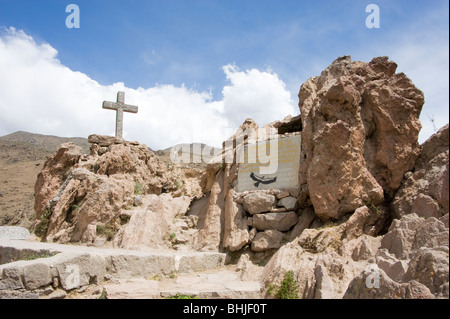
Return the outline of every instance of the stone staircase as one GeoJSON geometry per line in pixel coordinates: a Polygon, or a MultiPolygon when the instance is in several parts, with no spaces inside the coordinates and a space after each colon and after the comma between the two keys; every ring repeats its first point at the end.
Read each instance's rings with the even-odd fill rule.
{"type": "Polygon", "coordinates": [[[241,280],[238,272],[231,266],[224,266],[226,254],[211,252],[161,250],[142,251],[102,248],[34,242],[19,240],[0,240],[0,298],[18,297],[25,296],[32,298],[45,298],[59,290],[58,297],[85,298],[89,287],[97,287],[96,291],[106,292],[107,298],[167,298],[180,295],[202,298],[259,298],[260,285],[258,281],[247,281],[241,280]]]}

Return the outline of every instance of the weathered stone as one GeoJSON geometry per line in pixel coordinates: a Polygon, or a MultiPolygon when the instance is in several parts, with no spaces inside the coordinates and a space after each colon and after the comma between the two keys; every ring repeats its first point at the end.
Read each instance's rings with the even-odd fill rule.
{"type": "Polygon", "coordinates": [[[196,196],[200,192],[199,177],[186,176],[184,171],[168,171],[167,165],[161,161],[144,145],[134,145],[130,143],[120,141],[115,138],[92,135],[91,142],[110,144],[107,153],[100,157],[96,154],[89,156],[86,161],[80,161],[80,148],[70,144],[65,144],[47,161],[37,179],[36,186],[35,206],[38,219],[35,226],[39,232],[39,236],[45,239],[62,243],[79,241],[83,238],[87,238],[89,234],[84,235],[89,225],[106,225],[116,231],[120,228],[120,224],[116,225],[122,209],[132,207],[136,196],[142,196],[146,194],[158,194],[176,190],[189,196],[196,196]],[[175,185],[175,178],[183,178],[183,183],[175,185]]]}
{"type": "Polygon", "coordinates": [[[424,299],[434,299],[435,297],[426,286],[416,281],[411,281],[407,283],[398,283],[389,278],[382,269],[377,268],[375,271],[371,269],[367,269],[364,271],[350,283],[346,292],[343,298],[346,299],[424,299]],[[377,278],[379,285],[379,287],[376,282],[372,282],[372,278],[377,278]]]}
{"type": "Polygon", "coordinates": [[[60,289],[56,289],[56,290],[49,294],[46,298],[49,299],[64,299],[67,295],[67,294],[64,290],[60,289]]]}
{"type": "Polygon", "coordinates": [[[399,259],[406,259],[410,253],[422,247],[426,247],[431,248],[438,247],[443,245],[448,247],[449,243],[449,231],[442,222],[434,218],[423,219],[414,214],[408,214],[410,215],[405,215],[399,220],[394,220],[390,227],[388,232],[383,238],[381,248],[385,248],[399,259]]]}
{"type": "Polygon", "coordinates": [[[11,239],[22,240],[26,240],[30,237],[30,233],[28,229],[22,227],[16,226],[0,226],[0,239],[11,239]]]}
{"type": "Polygon", "coordinates": [[[222,236],[221,236],[223,224],[222,223],[222,217],[225,206],[225,196],[223,187],[224,183],[224,172],[220,170],[219,175],[216,181],[213,185],[209,197],[209,201],[204,221],[203,226],[199,231],[198,235],[194,244],[194,249],[205,251],[217,251],[222,243],[222,236]]]}
{"type": "Polygon", "coordinates": [[[379,268],[383,270],[386,274],[388,276],[393,280],[397,282],[405,282],[405,277],[406,271],[408,270],[408,266],[407,262],[403,260],[399,260],[392,255],[385,249],[379,249],[376,255],[376,262],[379,268]]]}
{"type": "Polygon", "coordinates": [[[323,219],[337,219],[367,203],[380,204],[384,198],[384,193],[391,199],[400,186],[404,174],[412,168],[419,152],[417,139],[420,128],[419,116],[424,100],[424,96],[403,73],[395,74],[396,64],[385,57],[373,59],[370,63],[352,62],[349,56],[336,59],[320,76],[311,78],[302,85],[299,95],[299,103],[302,122],[302,156],[300,171],[300,184],[308,184],[309,195],[314,206],[316,214],[323,219]]]}
{"type": "Polygon", "coordinates": [[[285,197],[280,200],[279,199],[278,205],[279,207],[283,207],[287,209],[289,211],[293,211],[297,209],[298,207],[298,203],[297,198],[289,196],[290,197],[285,197]]]}
{"type": "Polygon", "coordinates": [[[297,223],[293,229],[290,235],[290,239],[291,241],[295,239],[296,237],[300,236],[302,232],[310,226],[313,221],[315,217],[314,211],[311,206],[302,210],[302,211],[299,218],[297,223]]]}
{"type": "Polygon", "coordinates": [[[134,206],[141,206],[143,203],[142,196],[140,195],[138,195],[134,197],[134,206]]]}
{"type": "Polygon", "coordinates": [[[143,199],[143,203],[142,208],[134,212],[129,221],[124,227],[120,229],[113,241],[114,245],[119,248],[132,249],[168,248],[170,244],[169,239],[171,233],[173,232],[172,227],[175,216],[179,215],[181,216],[186,214],[190,202],[189,198],[185,196],[174,198],[169,193],[158,195],[146,195],[143,199]]]}
{"type": "Polygon", "coordinates": [[[404,214],[415,213],[426,218],[431,217],[438,218],[449,213],[449,201],[448,197],[449,191],[449,126],[448,124],[431,137],[422,145],[422,149],[414,167],[414,173],[410,173],[405,179],[392,204],[393,211],[396,218],[401,218],[404,214]]]}
{"type": "Polygon", "coordinates": [[[282,243],[283,235],[280,231],[274,230],[266,230],[263,232],[258,232],[252,242],[251,247],[252,250],[258,252],[265,251],[269,249],[277,249],[281,247],[282,243]]]}
{"type": "Polygon", "coordinates": [[[31,263],[27,265],[24,265],[23,270],[23,279],[25,287],[29,290],[34,290],[46,286],[50,285],[52,282],[52,278],[49,265],[44,263],[31,263]]]}
{"type": "Polygon", "coordinates": [[[249,212],[252,215],[267,212],[273,207],[276,201],[275,196],[271,195],[261,192],[254,192],[256,193],[251,193],[247,195],[243,198],[243,203],[245,210],[249,212]]]}
{"type": "Polygon", "coordinates": [[[295,212],[289,212],[287,213],[275,213],[257,214],[253,215],[253,226],[260,230],[267,230],[271,229],[281,231],[287,231],[298,222],[298,218],[295,212]]]}
{"type": "Polygon", "coordinates": [[[280,199],[290,196],[290,193],[288,191],[284,191],[276,195],[277,199],[280,199]]]}
{"type": "Polygon", "coordinates": [[[94,134],[93,134],[88,137],[88,142],[92,144],[96,144],[100,146],[101,147],[109,147],[110,145],[117,144],[122,144],[126,141],[122,138],[111,136],[102,135],[94,134]]]}
{"type": "Polygon", "coordinates": [[[34,206],[38,219],[44,213],[45,207],[50,200],[57,195],[59,189],[64,182],[65,178],[76,163],[77,163],[81,156],[81,148],[72,143],[65,143],[67,144],[62,144],[55,154],[46,161],[42,170],[38,175],[35,185],[35,206],[34,206]]]}
{"type": "Polygon", "coordinates": [[[320,264],[316,267],[315,272],[316,286],[314,299],[332,299],[336,297],[336,295],[334,289],[334,285],[332,280],[328,274],[325,266],[324,266],[320,264]]]}
{"type": "Polygon", "coordinates": [[[247,221],[245,212],[241,204],[237,204],[234,200],[234,191],[232,188],[228,193],[225,204],[225,222],[223,242],[223,246],[233,252],[238,250],[245,246],[249,241],[249,237],[247,221]]]}
{"type": "Polygon", "coordinates": [[[449,298],[449,248],[444,246],[437,249],[425,248],[421,248],[414,252],[411,258],[408,269],[405,275],[405,281],[415,280],[427,286],[434,295],[440,298],[449,298]]]}

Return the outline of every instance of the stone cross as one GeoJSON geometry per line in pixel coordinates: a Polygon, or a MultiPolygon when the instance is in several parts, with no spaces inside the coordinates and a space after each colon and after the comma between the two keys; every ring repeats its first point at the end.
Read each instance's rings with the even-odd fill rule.
{"type": "Polygon", "coordinates": [[[138,106],[128,105],[124,103],[125,97],[125,93],[123,92],[118,92],[117,95],[117,102],[104,101],[103,104],[103,108],[106,109],[116,110],[116,127],[115,136],[121,138],[122,138],[123,132],[123,112],[136,113],[138,112],[138,106]]]}

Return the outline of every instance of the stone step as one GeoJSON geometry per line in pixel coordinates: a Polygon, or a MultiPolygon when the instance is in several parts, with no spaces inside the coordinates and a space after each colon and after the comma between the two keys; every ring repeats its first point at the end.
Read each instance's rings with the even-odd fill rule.
{"type": "Polygon", "coordinates": [[[181,297],[188,297],[202,299],[261,299],[261,285],[259,281],[244,281],[239,278],[239,273],[228,267],[224,267],[219,269],[187,274],[181,274],[172,279],[166,278],[160,280],[156,279],[142,278],[133,278],[125,279],[103,285],[106,291],[106,295],[108,299],[163,299],[181,297]]]}
{"type": "Polygon", "coordinates": [[[212,252],[178,252],[166,250],[138,251],[119,249],[108,249],[92,247],[12,240],[0,240],[0,290],[19,289],[34,290],[51,285],[56,286],[58,285],[67,291],[91,284],[99,284],[109,277],[119,278],[140,277],[151,277],[157,275],[167,275],[202,271],[222,267],[225,261],[225,254],[212,252]]]}

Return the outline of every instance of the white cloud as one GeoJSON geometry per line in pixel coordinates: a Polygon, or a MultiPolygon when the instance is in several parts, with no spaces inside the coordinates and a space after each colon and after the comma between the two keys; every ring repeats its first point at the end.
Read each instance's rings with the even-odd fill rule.
{"type": "Polygon", "coordinates": [[[222,67],[230,84],[223,88],[223,100],[213,101],[211,92],[201,92],[171,85],[159,85],[155,87],[133,89],[125,87],[123,83],[104,86],[82,73],[73,71],[61,64],[57,57],[57,51],[50,44],[40,44],[23,32],[10,28],[0,36],[0,136],[20,130],[43,134],[86,137],[92,133],[114,135],[115,112],[101,109],[102,100],[115,100],[117,90],[125,91],[126,103],[140,106],[138,114],[124,114],[124,138],[137,141],[156,149],[166,148],[178,143],[191,142],[200,142],[219,147],[247,117],[252,117],[261,125],[280,119],[297,111],[285,85],[274,72],[253,70],[241,71],[235,66],[229,65],[222,67]]]}
{"type": "Polygon", "coordinates": [[[222,67],[231,85],[223,87],[223,99],[224,109],[233,124],[237,124],[247,118],[253,118],[258,124],[263,125],[267,124],[271,121],[278,119],[283,119],[286,115],[297,113],[293,106],[294,104],[291,98],[291,94],[286,88],[285,84],[277,76],[269,70],[264,72],[254,69],[248,70],[242,73],[235,65],[229,65],[222,67]]]}

